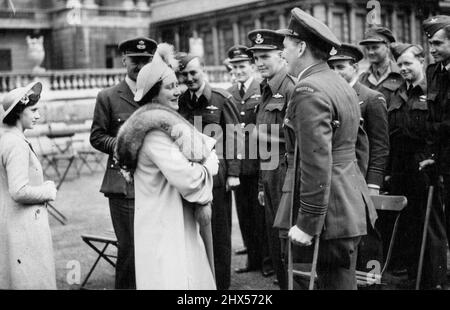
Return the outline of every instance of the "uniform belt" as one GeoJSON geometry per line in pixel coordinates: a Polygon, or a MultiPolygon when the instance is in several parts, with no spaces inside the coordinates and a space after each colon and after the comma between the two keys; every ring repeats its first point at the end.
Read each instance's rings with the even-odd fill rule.
{"type": "Polygon", "coordinates": [[[356,161],[356,154],[355,149],[345,149],[343,150],[334,150],[332,151],[333,163],[344,163],[349,162],[356,161]]]}

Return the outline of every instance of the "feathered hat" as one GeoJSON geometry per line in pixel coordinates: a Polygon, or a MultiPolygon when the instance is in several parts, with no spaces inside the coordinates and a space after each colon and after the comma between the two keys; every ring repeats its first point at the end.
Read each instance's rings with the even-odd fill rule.
{"type": "Polygon", "coordinates": [[[145,95],[156,83],[165,79],[172,73],[177,70],[178,62],[175,58],[174,46],[166,43],[160,43],[157,47],[155,54],[151,62],[142,67],[138,74],[136,82],[136,86],[137,90],[134,99],[137,102],[141,100],[145,95]]]}

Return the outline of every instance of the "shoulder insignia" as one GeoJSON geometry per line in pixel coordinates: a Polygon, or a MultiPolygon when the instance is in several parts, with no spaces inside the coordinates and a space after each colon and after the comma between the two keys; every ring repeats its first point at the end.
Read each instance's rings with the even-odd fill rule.
{"type": "Polygon", "coordinates": [[[252,99],[258,99],[262,96],[258,94],[255,94],[250,97],[252,99]]]}
{"type": "Polygon", "coordinates": [[[211,110],[218,110],[218,107],[217,107],[213,105],[210,105],[206,107],[206,109],[211,110]]]}
{"type": "Polygon", "coordinates": [[[307,86],[301,86],[297,88],[296,91],[297,92],[306,92],[313,93],[316,91],[312,88],[307,86]]]}
{"type": "Polygon", "coordinates": [[[360,105],[364,103],[364,101],[360,101],[359,104],[360,105]]]}
{"type": "Polygon", "coordinates": [[[218,93],[219,94],[224,97],[228,99],[232,97],[232,96],[227,90],[219,88],[212,88],[212,92],[218,93]]]}
{"type": "Polygon", "coordinates": [[[283,98],[283,95],[279,94],[281,93],[276,93],[276,94],[271,97],[273,98],[277,98],[275,99],[283,98]]]}
{"type": "Polygon", "coordinates": [[[422,95],[419,97],[419,101],[423,102],[426,101],[427,98],[426,95],[422,95]]]}

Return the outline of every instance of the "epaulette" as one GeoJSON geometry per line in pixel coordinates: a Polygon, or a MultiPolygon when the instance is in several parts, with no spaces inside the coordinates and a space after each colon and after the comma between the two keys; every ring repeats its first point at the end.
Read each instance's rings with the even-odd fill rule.
{"type": "Polygon", "coordinates": [[[218,93],[219,94],[225,98],[229,99],[229,98],[233,97],[232,96],[227,90],[219,88],[212,88],[212,92],[218,93]]]}

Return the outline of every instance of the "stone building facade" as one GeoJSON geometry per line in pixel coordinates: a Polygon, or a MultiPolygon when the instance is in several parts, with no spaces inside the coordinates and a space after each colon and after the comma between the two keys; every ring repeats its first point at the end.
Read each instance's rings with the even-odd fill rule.
{"type": "Polygon", "coordinates": [[[345,0],[326,1],[322,0],[231,0],[227,1],[217,0],[185,0],[175,1],[167,0],[153,3],[150,31],[151,35],[159,40],[173,43],[179,51],[188,51],[190,46],[190,39],[200,37],[203,42],[204,57],[207,65],[219,65],[226,57],[226,50],[234,44],[249,44],[246,34],[252,29],[261,28],[277,29],[286,27],[289,20],[290,10],[294,7],[299,7],[308,12],[328,25],[342,42],[356,43],[360,41],[366,28],[376,22],[393,30],[398,41],[425,44],[425,38],[421,30],[421,22],[430,15],[439,14],[446,14],[449,10],[450,1],[422,0],[388,0],[375,1],[357,0],[353,1],[345,0]]]}

